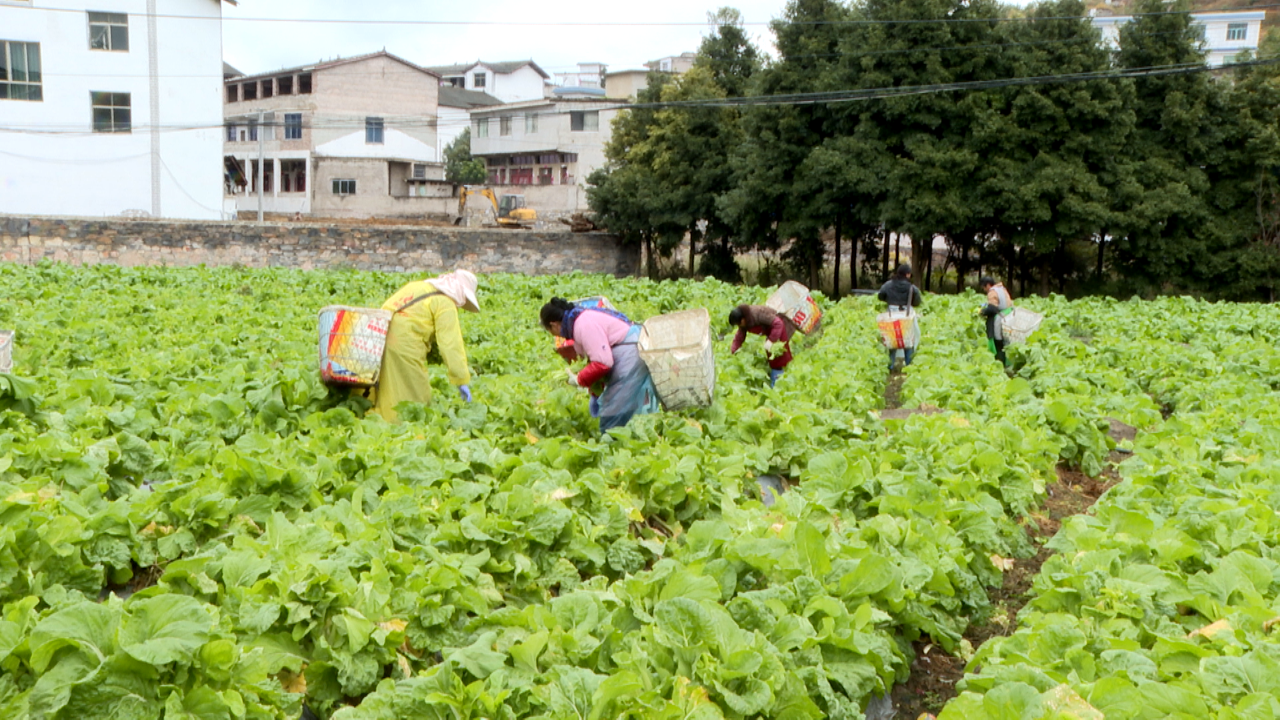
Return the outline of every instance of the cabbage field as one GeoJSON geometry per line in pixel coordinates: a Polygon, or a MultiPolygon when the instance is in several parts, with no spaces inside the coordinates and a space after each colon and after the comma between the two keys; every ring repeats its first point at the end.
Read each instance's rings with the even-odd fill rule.
{"type": "Polygon", "coordinates": [[[463,316],[477,402],[463,405],[434,364],[435,405],[408,409],[400,426],[364,415],[365,401],[327,391],[316,374],[316,311],[327,304],[377,305],[406,278],[373,273],[0,265],[0,328],[17,330],[14,374],[0,376],[0,718],[298,718],[304,709],[333,720],[860,718],[870,702],[907,679],[920,640],[969,660],[968,675],[940,718],[1280,718],[1280,315],[1274,306],[1212,304],[1178,297],[1153,301],[1027,299],[1047,320],[1029,345],[1012,349],[1010,375],[986,353],[976,294],[926,298],[923,345],[900,390],[903,407],[931,406],[941,411],[882,421],[886,375],[870,297],[826,305],[825,329],[771,390],[758,338],[731,357],[728,336],[717,340],[717,403],[705,410],[640,417],[603,440],[535,316],[545,299],[603,294],[634,318],[706,306],[718,333],[732,305],[766,298],[767,288],[590,277],[481,277],[482,314],[463,316]],[[1037,552],[1027,533],[1061,464],[1097,476],[1114,456],[1108,418],[1140,429],[1117,484],[1088,513],[1065,520],[1012,633],[972,648],[964,634],[994,614],[989,594],[1011,560],[1037,552]],[[756,477],[784,476],[791,490],[766,507],[756,477]]]}

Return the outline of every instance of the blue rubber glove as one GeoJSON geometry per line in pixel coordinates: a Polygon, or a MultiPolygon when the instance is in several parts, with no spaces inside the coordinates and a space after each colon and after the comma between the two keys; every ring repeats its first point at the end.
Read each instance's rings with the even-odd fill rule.
{"type": "Polygon", "coordinates": [[[472,402],[472,394],[469,385],[461,385],[458,389],[463,400],[468,403],[472,402]]]}
{"type": "Polygon", "coordinates": [[[600,418],[600,398],[594,395],[591,395],[589,401],[589,413],[592,418],[600,418]]]}

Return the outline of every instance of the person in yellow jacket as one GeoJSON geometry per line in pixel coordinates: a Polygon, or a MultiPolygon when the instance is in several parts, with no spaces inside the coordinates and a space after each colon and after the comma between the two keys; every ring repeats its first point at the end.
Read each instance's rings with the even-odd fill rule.
{"type": "Polygon", "coordinates": [[[470,373],[459,321],[458,308],[479,313],[476,276],[467,270],[456,270],[433,279],[409,282],[383,303],[382,309],[393,312],[372,409],[391,423],[399,420],[395,407],[402,402],[430,403],[431,395],[426,359],[434,341],[446,366],[450,382],[457,387],[464,401],[471,402],[470,373]]]}

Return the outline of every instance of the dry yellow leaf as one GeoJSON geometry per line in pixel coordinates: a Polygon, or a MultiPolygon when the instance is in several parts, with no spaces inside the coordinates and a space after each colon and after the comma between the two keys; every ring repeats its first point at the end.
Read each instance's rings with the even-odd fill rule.
{"type": "Polygon", "coordinates": [[[295,674],[287,670],[281,671],[277,676],[280,681],[285,692],[299,694],[305,694],[307,690],[307,685],[304,668],[303,672],[295,674]]]}
{"type": "Polygon", "coordinates": [[[1212,638],[1223,632],[1233,633],[1234,629],[1226,619],[1222,619],[1211,624],[1190,632],[1186,637],[1191,638],[1198,636],[1212,638]]]}
{"type": "Polygon", "coordinates": [[[991,554],[990,559],[994,566],[1004,572],[1012,571],[1016,564],[1015,560],[1008,558],[1004,558],[996,554],[991,554]]]}
{"type": "Polygon", "coordinates": [[[400,619],[393,619],[378,623],[380,628],[392,632],[403,632],[407,626],[407,621],[400,619]]]}
{"type": "Polygon", "coordinates": [[[538,436],[533,435],[531,431],[526,431],[525,436],[526,439],[529,444],[536,444],[539,440],[538,436]]]}
{"type": "Polygon", "coordinates": [[[574,497],[577,494],[564,488],[558,488],[550,494],[550,499],[559,501],[574,497]]]}
{"type": "Polygon", "coordinates": [[[1264,632],[1269,632],[1275,625],[1280,624],[1280,616],[1271,619],[1264,622],[1263,626],[1264,632]]]}
{"type": "Polygon", "coordinates": [[[397,662],[406,679],[413,676],[412,668],[407,658],[403,655],[397,653],[397,662]]]}

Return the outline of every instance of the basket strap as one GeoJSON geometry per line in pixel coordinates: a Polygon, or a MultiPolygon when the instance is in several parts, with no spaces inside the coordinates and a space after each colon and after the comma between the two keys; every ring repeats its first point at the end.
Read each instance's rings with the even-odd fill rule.
{"type": "Polygon", "coordinates": [[[400,313],[404,311],[423,300],[427,299],[434,296],[439,296],[445,294],[439,291],[435,291],[415,298],[400,308],[396,310],[396,313],[400,313]]]}

